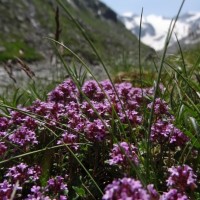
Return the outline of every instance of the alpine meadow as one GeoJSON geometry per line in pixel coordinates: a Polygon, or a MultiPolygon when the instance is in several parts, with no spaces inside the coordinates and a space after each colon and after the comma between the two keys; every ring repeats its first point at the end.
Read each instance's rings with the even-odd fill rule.
{"type": "Polygon", "coordinates": [[[174,30],[178,22],[185,0],[181,4],[175,18],[171,20],[162,50],[157,51],[142,42],[143,20],[143,8],[137,26],[137,36],[133,35],[126,27],[114,11],[99,0],[36,0],[24,1],[0,0],[0,24],[2,28],[0,35],[0,92],[0,200],[134,200],[200,200],[200,41],[200,34],[196,36],[198,42],[188,44],[183,40],[179,40],[174,30]],[[171,38],[177,41],[172,46],[171,38]]]}

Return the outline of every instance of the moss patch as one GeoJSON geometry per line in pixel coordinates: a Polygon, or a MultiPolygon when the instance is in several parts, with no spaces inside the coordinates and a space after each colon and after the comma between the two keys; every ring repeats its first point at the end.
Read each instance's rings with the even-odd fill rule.
{"type": "Polygon", "coordinates": [[[35,49],[31,47],[22,40],[17,40],[5,41],[1,40],[0,42],[0,46],[6,47],[5,48],[5,50],[0,53],[0,61],[5,61],[11,59],[15,59],[13,58],[18,57],[24,60],[29,61],[33,61],[42,59],[42,55],[38,53],[35,49]]]}

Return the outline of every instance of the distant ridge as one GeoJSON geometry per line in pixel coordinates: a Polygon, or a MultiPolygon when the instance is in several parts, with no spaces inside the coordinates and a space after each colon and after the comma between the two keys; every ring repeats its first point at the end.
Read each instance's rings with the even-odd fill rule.
{"type": "MultiPolygon", "coordinates": [[[[55,22],[56,1],[52,0],[47,0],[43,1],[39,0],[22,0],[18,1],[8,0],[0,0],[0,62],[13,58],[17,56],[28,61],[32,61],[43,58],[48,58],[52,51],[51,43],[42,37],[48,36],[55,38],[56,27],[55,22]]],[[[136,62],[138,55],[138,39],[131,32],[127,30],[117,16],[115,12],[100,1],[96,0],[65,0],[64,2],[66,6],[75,18],[84,28],[90,38],[101,54],[101,55],[106,62],[115,61],[124,55],[128,55],[132,60],[132,62],[136,62]]],[[[60,8],[60,29],[62,30],[59,36],[59,40],[65,44],[75,52],[86,60],[91,63],[97,62],[97,59],[88,44],[78,30],[64,12],[60,8]]],[[[145,59],[149,52],[153,52],[152,48],[142,44],[142,58],[145,59]]],[[[70,59],[70,55],[65,52],[64,56],[70,59]]]]}
{"type": "MultiPolygon", "coordinates": [[[[147,16],[143,16],[142,23],[142,31],[141,40],[146,44],[150,46],[156,50],[162,50],[170,23],[172,19],[161,16],[155,15],[149,15],[147,16]]],[[[174,31],[184,47],[188,44],[195,44],[199,42],[200,42],[200,12],[190,12],[184,14],[180,16],[178,22],[177,20],[176,26],[174,31]]],[[[124,14],[124,15],[119,17],[119,18],[125,25],[128,30],[132,31],[132,33],[138,36],[139,35],[140,17],[140,16],[134,14],[129,12],[125,13],[124,14]]],[[[169,46],[174,46],[176,42],[176,38],[174,34],[173,35],[169,46]]]]}

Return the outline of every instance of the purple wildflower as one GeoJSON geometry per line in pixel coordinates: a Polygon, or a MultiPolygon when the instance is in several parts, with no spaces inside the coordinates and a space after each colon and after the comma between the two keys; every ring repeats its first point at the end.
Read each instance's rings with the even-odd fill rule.
{"type": "Polygon", "coordinates": [[[109,104],[108,100],[105,99],[104,101],[100,102],[96,103],[98,102],[93,102],[93,106],[96,110],[100,116],[104,118],[109,116],[112,111],[112,109],[110,103],[109,104]]]}
{"type": "Polygon", "coordinates": [[[80,111],[80,104],[79,104],[76,102],[72,101],[68,103],[65,107],[66,111],[69,116],[73,115],[75,113],[79,113],[80,111]]]}
{"type": "Polygon", "coordinates": [[[57,144],[67,144],[71,145],[69,147],[75,150],[78,150],[79,145],[77,143],[77,136],[73,134],[66,132],[65,131],[62,135],[62,139],[57,142],[57,144]]]}
{"type": "Polygon", "coordinates": [[[94,119],[98,119],[98,115],[95,113],[95,109],[97,113],[102,117],[108,117],[112,111],[112,109],[110,103],[106,99],[101,102],[92,101],[92,100],[90,101],[91,105],[87,102],[83,102],[81,108],[82,109],[84,114],[85,114],[90,118],[94,119]]]}
{"type": "Polygon", "coordinates": [[[99,101],[103,100],[105,96],[101,89],[98,85],[96,81],[93,80],[85,82],[82,88],[82,90],[87,97],[93,100],[99,101]]]}
{"type": "MultiPolygon", "coordinates": [[[[29,130],[33,130],[35,129],[37,125],[36,120],[30,117],[31,116],[26,116],[24,113],[16,111],[11,111],[11,119],[9,120],[9,124],[10,126],[17,125],[29,127],[29,130]]],[[[28,108],[19,108],[23,111],[27,111],[27,112],[29,111],[28,108]]]]}
{"type": "Polygon", "coordinates": [[[29,130],[35,130],[37,126],[37,124],[36,120],[28,116],[27,115],[24,119],[24,125],[26,128],[27,126],[29,130]]]}
{"type": "Polygon", "coordinates": [[[67,197],[64,195],[60,195],[59,198],[59,200],[67,200],[67,197]]]}
{"type": "Polygon", "coordinates": [[[58,121],[59,121],[59,117],[62,116],[65,110],[64,109],[64,105],[59,103],[51,102],[47,102],[35,101],[33,106],[31,107],[32,111],[33,112],[45,118],[47,122],[53,126],[56,126],[58,121]]]}
{"type": "Polygon", "coordinates": [[[144,189],[143,188],[140,182],[131,178],[124,178],[122,179],[114,180],[111,184],[107,185],[105,189],[105,193],[103,196],[102,200],[129,200],[127,199],[134,200],[138,199],[145,200],[150,200],[150,196],[148,195],[146,190],[144,189]]]}
{"type": "Polygon", "coordinates": [[[109,164],[112,165],[120,165],[127,166],[131,160],[136,166],[137,164],[138,166],[139,162],[137,154],[137,148],[131,144],[125,143],[127,142],[122,142],[118,145],[119,144],[114,144],[114,146],[111,153],[110,152],[111,159],[109,160],[109,164]]]}
{"type": "Polygon", "coordinates": [[[99,89],[98,86],[97,82],[93,80],[89,81],[88,81],[85,83],[84,84],[82,88],[82,91],[89,97],[93,98],[93,96],[98,90],[99,89]]]}
{"type": "Polygon", "coordinates": [[[98,141],[100,142],[104,140],[106,136],[106,131],[105,127],[106,128],[103,123],[100,119],[97,119],[92,122],[86,122],[85,131],[85,133],[88,139],[92,141],[98,141]]]}
{"type": "Polygon", "coordinates": [[[186,143],[189,139],[181,130],[173,126],[172,133],[170,139],[170,144],[176,144],[178,146],[182,146],[186,144],[186,143]]]}
{"type": "Polygon", "coordinates": [[[0,142],[0,156],[1,156],[6,152],[7,148],[7,147],[4,142],[0,142]]]}
{"type": "Polygon", "coordinates": [[[1,132],[5,131],[8,127],[9,120],[8,119],[4,117],[0,117],[0,132],[1,132]]]}
{"type": "Polygon", "coordinates": [[[8,169],[8,174],[7,172],[6,177],[9,177],[13,183],[16,183],[18,180],[20,184],[26,183],[24,182],[34,181],[38,180],[41,173],[41,171],[39,167],[37,166],[32,167],[28,167],[28,165],[23,163],[18,164],[20,165],[14,166],[8,169]]]}
{"type": "Polygon", "coordinates": [[[40,175],[41,175],[41,170],[40,166],[36,165],[32,167],[30,167],[28,168],[27,173],[27,174],[32,181],[34,181],[38,180],[40,175]]]}
{"type": "Polygon", "coordinates": [[[56,87],[53,91],[48,94],[48,101],[55,102],[64,103],[64,104],[69,102],[72,101],[76,101],[78,95],[78,91],[75,84],[74,83],[71,79],[68,79],[56,87]]]}
{"type": "Polygon", "coordinates": [[[73,129],[78,132],[83,132],[85,125],[85,119],[82,115],[80,111],[80,108],[78,104],[74,102],[70,102],[66,107],[66,112],[64,114],[67,118],[68,122],[67,123],[69,128],[73,129]]]}
{"type": "Polygon", "coordinates": [[[127,123],[127,117],[131,124],[136,125],[137,125],[141,124],[142,120],[142,116],[139,115],[137,111],[132,111],[126,110],[125,113],[126,111],[126,116],[122,111],[120,114],[120,118],[123,123],[127,123]]]}
{"type": "MultiPolygon", "coordinates": [[[[23,123],[26,116],[27,115],[23,113],[18,111],[12,111],[10,112],[11,118],[9,121],[9,125],[11,126],[16,125],[14,126],[18,125],[21,125],[23,123]]],[[[29,110],[26,108],[20,106],[17,108],[24,112],[28,112],[29,110]]]]}
{"type": "Polygon", "coordinates": [[[130,91],[132,88],[132,84],[128,82],[122,82],[124,83],[116,84],[115,85],[115,86],[119,96],[121,97],[119,98],[126,99],[127,99],[130,91]]]}
{"type": "Polygon", "coordinates": [[[127,99],[127,103],[126,101],[127,105],[127,109],[131,110],[135,110],[139,108],[140,107],[139,103],[135,100],[131,98],[132,99],[127,99]]]}
{"type": "Polygon", "coordinates": [[[12,193],[13,188],[11,184],[8,184],[10,183],[6,180],[4,180],[3,183],[0,183],[0,199],[5,200],[11,199],[10,198],[10,197],[12,193]]]}
{"type": "MultiPolygon", "coordinates": [[[[146,88],[145,91],[147,95],[152,96],[153,96],[155,89],[155,87],[149,87],[151,88],[146,88]]],[[[160,85],[159,83],[159,88],[158,88],[160,93],[163,94],[166,89],[162,83],[160,85]]]]}
{"type": "Polygon", "coordinates": [[[55,178],[52,178],[48,180],[48,185],[46,187],[46,191],[47,191],[51,192],[55,194],[66,191],[67,190],[67,186],[64,182],[64,178],[60,176],[56,176],[55,178]]]}
{"type": "MultiPolygon", "coordinates": [[[[155,101],[154,108],[154,113],[159,116],[162,115],[169,115],[169,107],[165,101],[159,98],[158,97],[155,101]]],[[[153,104],[154,103],[149,103],[147,107],[151,109],[153,104]]]]}
{"type": "Polygon", "coordinates": [[[169,191],[165,193],[161,196],[160,200],[189,200],[189,199],[185,194],[181,193],[176,189],[170,189],[169,191]]]}
{"type": "Polygon", "coordinates": [[[178,129],[172,124],[167,121],[164,121],[160,119],[155,123],[154,123],[151,129],[151,140],[156,143],[167,143],[167,142],[173,145],[179,146],[183,146],[188,140],[187,136],[186,136],[178,129]]]}
{"type": "Polygon", "coordinates": [[[153,184],[149,184],[148,186],[147,184],[147,190],[150,196],[150,199],[153,200],[159,200],[160,198],[159,194],[154,187],[154,185],[153,184]]]}
{"type": "Polygon", "coordinates": [[[4,132],[0,131],[0,137],[4,137],[7,136],[7,132],[4,132]]]}
{"type": "Polygon", "coordinates": [[[23,126],[21,127],[15,131],[8,137],[11,142],[12,140],[12,142],[21,146],[32,145],[38,144],[38,141],[37,141],[35,132],[32,131],[27,128],[28,127],[23,126]]]}
{"type": "Polygon", "coordinates": [[[145,94],[146,94],[144,89],[138,88],[131,88],[128,96],[128,100],[130,101],[134,101],[138,103],[139,106],[142,102],[143,104],[145,94]]]}
{"type": "Polygon", "coordinates": [[[184,165],[182,166],[173,167],[169,168],[170,175],[168,179],[167,180],[167,186],[175,188],[179,191],[183,192],[187,189],[189,188],[189,189],[193,190],[197,187],[196,182],[196,176],[193,171],[192,168],[187,165],[184,165]]]}
{"type": "Polygon", "coordinates": [[[28,197],[24,200],[51,200],[49,196],[45,196],[44,193],[45,192],[41,190],[43,189],[39,186],[35,186],[35,184],[31,189],[31,193],[33,194],[28,194],[28,197]]]}
{"type": "Polygon", "coordinates": [[[108,80],[103,80],[105,81],[101,81],[100,84],[105,91],[105,92],[109,91],[113,91],[113,87],[110,81],[108,80]]]}

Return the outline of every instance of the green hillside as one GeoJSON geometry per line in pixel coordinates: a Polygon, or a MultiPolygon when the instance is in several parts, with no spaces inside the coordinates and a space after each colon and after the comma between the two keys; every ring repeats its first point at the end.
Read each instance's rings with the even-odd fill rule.
{"type": "MultiPolygon", "coordinates": [[[[47,58],[51,55],[52,51],[51,43],[43,37],[47,36],[55,38],[56,28],[56,24],[55,20],[57,4],[55,0],[31,0],[27,1],[19,0],[15,1],[11,0],[0,0],[0,26],[2,27],[0,30],[0,61],[5,61],[9,59],[13,59],[16,56],[28,61],[32,61],[47,58]]],[[[138,39],[127,30],[126,30],[122,23],[118,21],[116,13],[102,3],[96,0],[73,0],[71,1],[63,1],[71,13],[75,18],[83,27],[86,31],[88,36],[100,52],[103,59],[110,62],[115,62],[124,55],[131,59],[131,62],[138,62],[138,39]]],[[[76,53],[84,58],[91,63],[96,63],[97,59],[90,47],[74,24],[66,15],[60,7],[59,12],[59,18],[60,28],[59,41],[64,43],[76,53]]],[[[141,46],[142,58],[144,59],[154,52],[152,49],[144,45],[141,46]]],[[[70,58],[69,53],[63,53],[66,57],[70,58]]]]}

